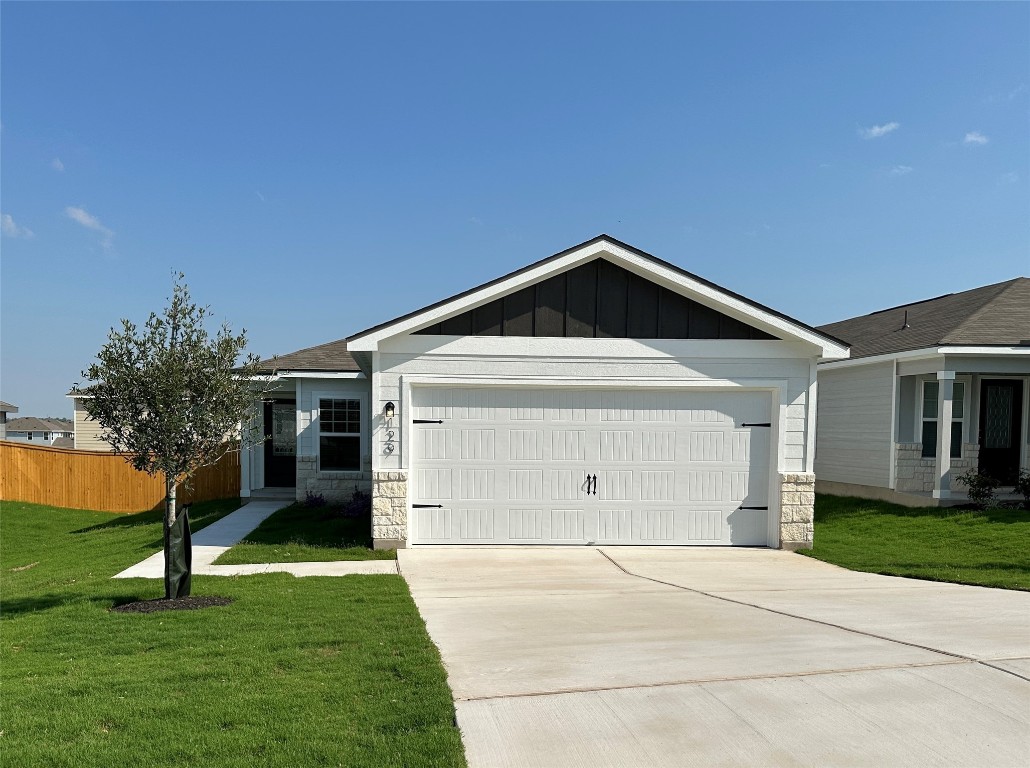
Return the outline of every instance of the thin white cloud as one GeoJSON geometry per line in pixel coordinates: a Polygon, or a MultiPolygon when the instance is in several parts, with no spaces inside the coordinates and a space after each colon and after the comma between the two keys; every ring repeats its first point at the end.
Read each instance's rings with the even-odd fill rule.
{"type": "Polygon", "coordinates": [[[0,230],[4,235],[14,238],[30,239],[34,237],[34,233],[30,229],[18,225],[10,214],[2,214],[0,217],[0,230]]]}
{"type": "Polygon", "coordinates": [[[868,128],[859,128],[859,134],[862,138],[869,139],[873,139],[882,137],[900,128],[900,123],[892,121],[882,125],[874,125],[868,128]]]}
{"type": "Polygon", "coordinates": [[[985,135],[977,131],[972,131],[965,134],[963,141],[964,144],[969,145],[984,145],[989,143],[989,138],[985,135]]]}
{"type": "Polygon", "coordinates": [[[1013,184],[1018,183],[1020,177],[1018,173],[1013,171],[1012,171],[1001,174],[1000,181],[1003,184],[1013,184]]]}
{"type": "Polygon", "coordinates": [[[256,195],[262,203],[266,202],[266,198],[260,191],[256,190],[254,190],[255,195],[256,195]]]}
{"type": "Polygon", "coordinates": [[[49,166],[54,170],[58,172],[62,172],[66,169],[63,163],[58,157],[54,157],[49,166]]]}
{"type": "Polygon", "coordinates": [[[910,174],[914,170],[913,167],[905,165],[896,165],[889,169],[888,173],[893,176],[902,176],[910,174]]]}
{"type": "Polygon", "coordinates": [[[105,248],[110,248],[115,233],[101,223],[99,219],[80,207],[68,206],[65,210],[66,215],[71,219],[86,228],[101,233],[103,237],[102,243],[105,248]]]}

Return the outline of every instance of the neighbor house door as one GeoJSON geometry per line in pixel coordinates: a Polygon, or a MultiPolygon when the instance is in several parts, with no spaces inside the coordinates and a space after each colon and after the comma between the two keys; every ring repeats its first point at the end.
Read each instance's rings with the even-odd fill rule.
{"type": "Polygon", "coordinates": [[[1012,485],[1017,477],[1020,464],[1023,382],[1016,380],[983,380],[981,384],[979,441],[980,445],[979,468],[981,472],[997,479],[1004,485],[1012,485]]]}
{"type": "Polygon", "coordinates": [[[264,423],[265,443],[264,448],[265,470],[265,487],[294,487],[296,483],[296,405],[295,401],[278,400],[264,403],[264,423]]]}

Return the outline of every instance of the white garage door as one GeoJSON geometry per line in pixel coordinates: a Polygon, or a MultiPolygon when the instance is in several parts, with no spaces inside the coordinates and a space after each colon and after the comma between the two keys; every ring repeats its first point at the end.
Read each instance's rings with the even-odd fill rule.
{"type": "Polygon", "coordinates": [[[769,533],[768,492],[769,483],[770,397],[768,393],[731,391],[526,389],[417,387],[413,389],[413,441],[411,457],[411,544],[629,544],[766,545],[769,533]]]}

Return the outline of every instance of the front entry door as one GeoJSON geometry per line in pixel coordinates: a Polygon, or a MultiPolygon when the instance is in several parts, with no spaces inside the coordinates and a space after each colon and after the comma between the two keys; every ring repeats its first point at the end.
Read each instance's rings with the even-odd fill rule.
{"type": "Polygon", "coordinates": [[[980,397],[979,466],[980,472],[995,478],[1004,485],[1013,485],[1017,477],[1020,461],[1023,385],[1020,380],[982,380],[980,397]]]}
{"type": "Polygon", "coordinates": [[[276,400],[264,403],[264,425],[265,443],[264,447],[265,469],[265,487],[296,487],[296,401],[276,400]]]}

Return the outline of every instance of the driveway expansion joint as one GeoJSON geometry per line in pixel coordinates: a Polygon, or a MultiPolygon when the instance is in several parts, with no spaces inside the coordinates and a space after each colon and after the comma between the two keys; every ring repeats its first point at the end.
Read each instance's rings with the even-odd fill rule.
{"type": "Polygon", "coordinates": [[[606,552],[599,548],[596,550],[617,568],[627,575],[685,591],[734,604],[752,608],[783,616],[821,625],[868,637],[911,647],[943,655],[970,662],[980,662],[972,657],[924,645],[873,633],[850,627],[763,606],[696,589],[631,572],[619,563],[606,552]]]}
{"type": "Polygon", "coordinates": [[[803,678],[828,675],[851,674],[858,673],[961,665],[977,663],[974,659],[956,659],[930,662],[921,662],[805,671],[779,674],[762,674],[690,679],[649,683],[573,688],[482,696],[454,697],[455,702],[472,702],[540,697],[611,691],[641,690],[679,686],[704,685],[715,683],[803,678]]]}

